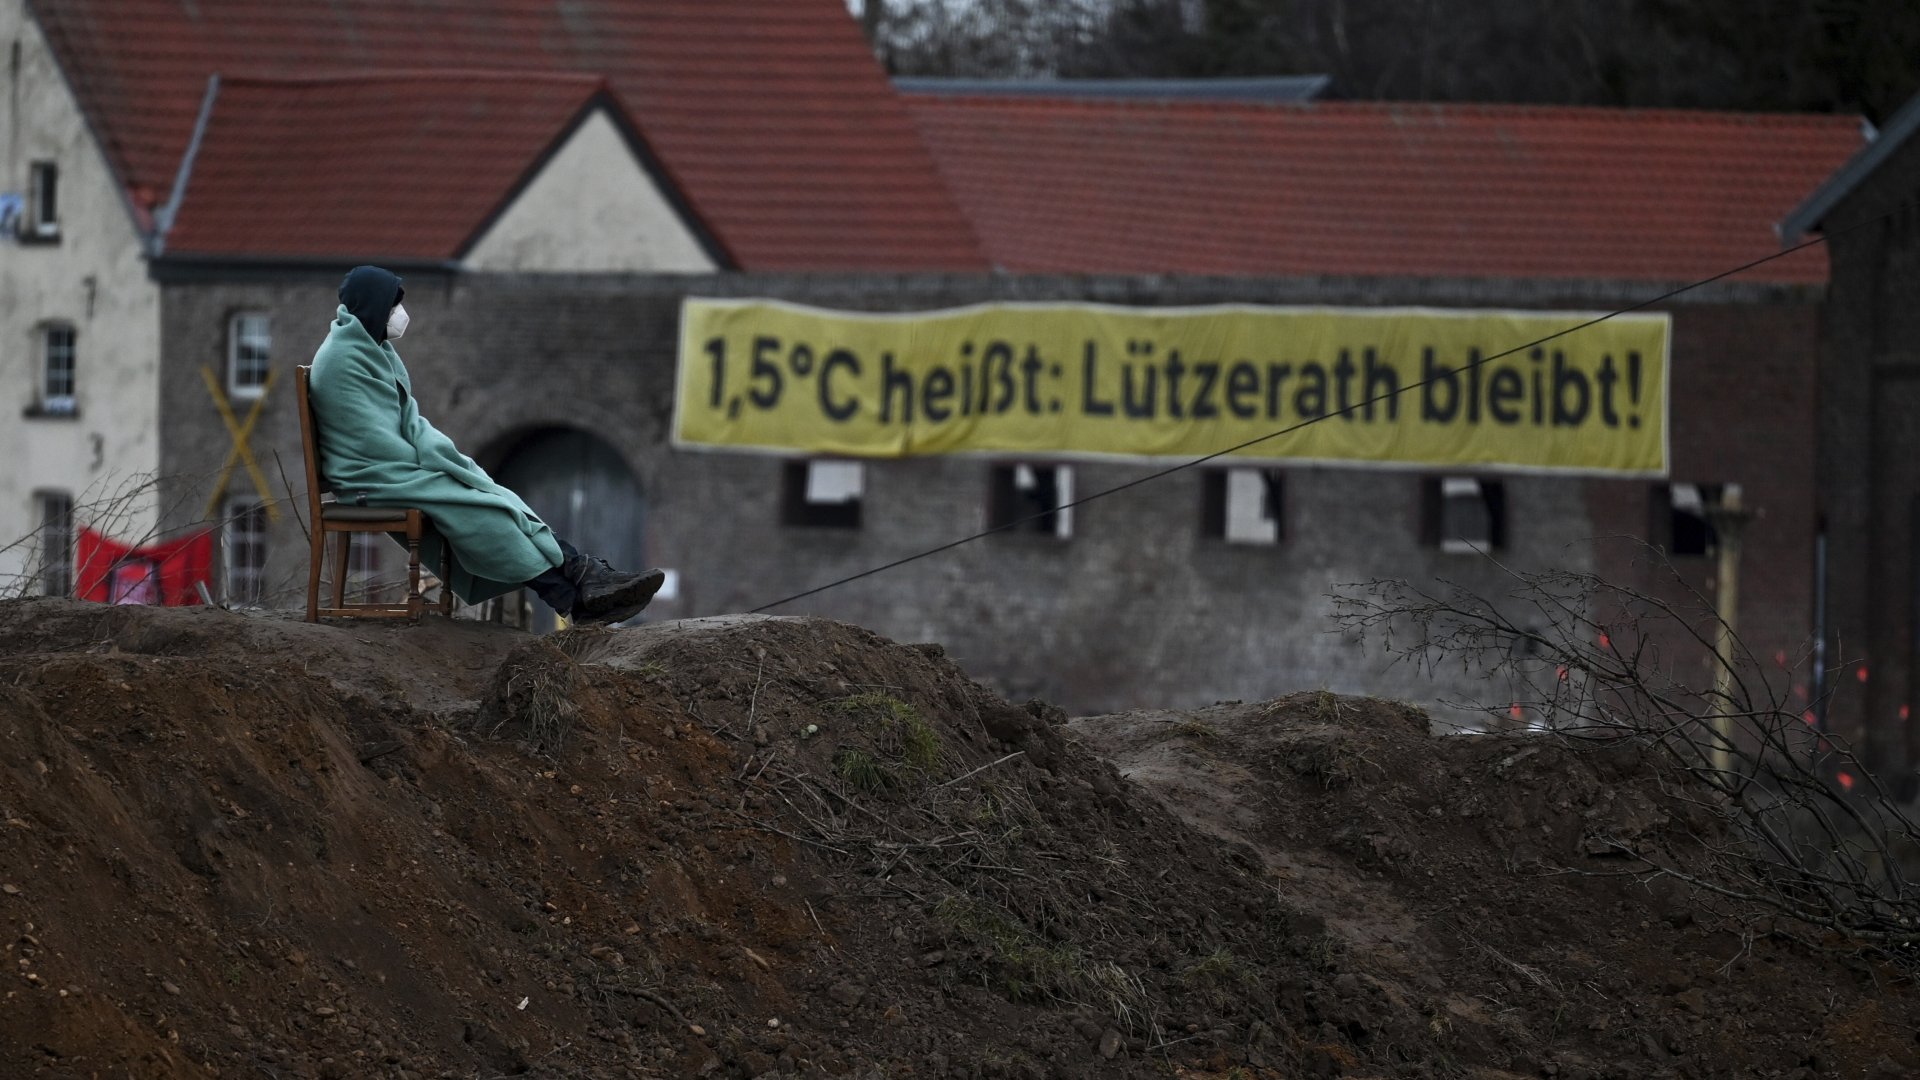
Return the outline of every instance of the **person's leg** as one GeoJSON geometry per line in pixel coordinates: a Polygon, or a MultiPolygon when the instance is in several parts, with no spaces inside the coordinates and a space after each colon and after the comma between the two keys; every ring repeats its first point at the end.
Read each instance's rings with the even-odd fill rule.
{"type": "Polygon", "coordinates": [[[554,567],[525,583],[546,605],[563,617],[569,616],[578,599],[578,592],[573,581],[567,575],[562,567],[554,567]]]}
{"type": "Polygon", "coordinates": [[[664,573],[656,569],[637,573],[625,573],[617,570],[603,559],[583,554],[565,540],[556,537],[564,555],[563,562],[525,584],[561,616],[583,623],[615,623],[631,618],[645,608],[664,581],[664,573]]]}

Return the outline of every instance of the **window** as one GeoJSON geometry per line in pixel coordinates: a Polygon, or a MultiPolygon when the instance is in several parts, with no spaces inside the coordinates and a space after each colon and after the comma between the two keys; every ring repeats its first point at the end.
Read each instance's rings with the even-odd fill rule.
{"type": "Polygon", "coordinates": [[[236,397],[257,397],[264,389],[271,366],[271,325],[269,316],[263,313],[248,312],[236,314],[230,319],[228,346],[228,384],[230,392],[236,397]]]}
{"type": "Polygon", "coordinates": [[[1664,547],[1670,556],[1708,556],[1717,553],[1718,543],[1708,510],[1719,503],[1723,490],[1723,485],[1711,484],[1675,483],[1668,485],[1656,485],[1652,491],[1654,519],[1652,523],[1652,539],[1656,545],[1664,547]]]}
{"type": "Polygon", "coordinates": [[[1203,511],[1202,532],[1204,536],[1237,544],[1276,545],[1283,535],[1283,479],[1281,471],[1246,468],[1212,469],[1204,473],[1202,495],[1203,511]]]}
{"type": "Polygon", "coordinates": [[[1018,524],[1011,531],[1047,534],[1064,539],[1072,536],[1072,511],[1065,505],[1072,502],[1072,472],[1069,466],[1019,463],[993,467],[990,484],[989,527],[997,529],[1018,524]]]}
{"type": "Polygon", "coordinates": [[[858,529],[861,525],[861,511],[864,486],[864,465],[855,461],[788,461],[784,473],[782,521],[789,526],[858,529]]]}
{"type": "Polygon", "coordinates": [[[24,238],[49,240],[58,238],[58,166],[50,161],[32,162],[27,213],[21,233],[24,238]]]}
{"type": "Polygon", "coordinates": [[[41,412],[54,415],[72,415],[76,410],[75,395],[77,378],[76,369],[76,332],[70,324],[49,324],[42,329],[43,374],[39,406],[41,412]]]}
{"type": "Polygon", "coordinates": [[[43,595],[65,597],[72,593],[74,574],[74,526],[72,497],[66,492],[43,492],[37,495],[40,512],[40,572],[43,595]]]}
{"type": "Polygon", "coordinates": [[[1449,554],[1470,554],[1499,549],[1505,545],[1506,523],[1504,488],[1500,481],[1465,477],[1428,478],[1424,483],[1425,510],[1423,528],[1429,544],[1449,554]]]}
{"type": "Polygon", "coordinates": [[[254,500],[236,500],[229,503],[223,537],[226,572],[226,600],[232,606],[258,606],[264,601],[267,542],[267,518],[264,504],[254,500]]]}
{"type": "Polygon", "coordinates": [[[108,589],[108,602],[115,605],[157,605],[163,602],[159,563],[153,560],[128,556],[114,563],[106,578],[108,589]]]}

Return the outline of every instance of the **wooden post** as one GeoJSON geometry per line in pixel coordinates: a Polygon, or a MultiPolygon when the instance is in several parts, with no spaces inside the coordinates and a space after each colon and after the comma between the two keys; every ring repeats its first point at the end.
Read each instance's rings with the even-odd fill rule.
{"type": "Polygon", "coordinates": [[[1743,509],[1739,485],[1729,484],[1707,512],[1717,540],[1716,629],[1714,645],[1716,659],[1713,696],[1715,742],[1711,761],[1720,782],[1729,789],[1735,785],[1732,776],[1734,730],[1731,698],[1737,630],[1740,566],[1744,526],[1752,516],[1743,509]]]}

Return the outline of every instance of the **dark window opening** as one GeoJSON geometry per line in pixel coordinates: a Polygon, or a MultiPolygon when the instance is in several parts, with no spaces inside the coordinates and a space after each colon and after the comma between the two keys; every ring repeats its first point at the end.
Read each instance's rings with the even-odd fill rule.
{"type": "Polygon", "coordinates": [[[1718,538],[1711,521],[1710,510],[1719,503],[1726,485],[1713,484],[1675,483],[1655,486],[1652,491],[1653,526],[1651,539],[1673,557],[1702,557],[1717,554],[1718,538]]]}
{"type": "Polygon", "coordinates": [[[1233,468],[1206,471],[1202,478],[1202,535],[1232,543],[1260,545],[1276,545],[1284,536],[1284,488],[1282,471],[1269,469],[1233,468]]]}
{"type": "Polygon", "coordinates": [[[1468,477],[1434,477],[1423,481],[1423,533],[1427,544],[1447,553],[1468,554],[1501,549],[1505,546],[1507,527],[1504,487],[1501,481],[1468,477]]]}
{"type": "Polygon", "coordinates": [[[856,461],[789,461],[784,467],[782,518],[783,524],[799,527],[858,529],[862,523],[862,503],[864,492],[864,466],[856,461]]]}
{"type": "Polygon", "coordinates": [[[58,236],[58,166],[51,161],[39,161],[31,164],[28,213],[23,234],[30,237],[51,239],[58,236]]]}
{"type": "Polygon", "coordinates": [[[1019,463],[994,466],[990,479],[989,528],[999,529],[1011,526],[1008,531],[1044,534],[1064,539],[1072,536],[1072,510],[1064,505],[1072,501],[1072,474],[1069,466],[1019,463]]]}
{"type": "Polygon", "coordinates": [[[44,492],[39,495],[41,515],[40,535],[41,541],[40,577],[43,595],[62,597],[70,595],[74,582],[74,557],[75,543],[73,502],[71,496],[63,492],[44,492]]]}

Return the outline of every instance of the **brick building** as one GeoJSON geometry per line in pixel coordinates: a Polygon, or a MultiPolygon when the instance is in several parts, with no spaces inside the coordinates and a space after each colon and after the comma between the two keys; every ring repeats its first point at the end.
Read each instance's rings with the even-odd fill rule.
{"type": "Polygon", "coordinates": [[[1788,240],[1813,232],[1825,233],[1833,269],[1826,302],[1819,397],[1820,448],[1816,506],[1825,542],[1827,654],[1841,671],[1827,718],[1830,727],[1861,742],[1870,759],[1889,774],[1908,775],[1920,764],[1920,735],[1914,727],[1911,705],[1920,680],[1920,457],[1920,312],[1913,299],[1920,294],[1920,98],[1890,117],[1879,136],[1809,196],[1784,224],[1788,240]]]}
{"type": "MultiPolygon", "coordinates": [[[[415,323],[403,346],[425,413],[583,545],[677,572],[658,617],[743,610],[981,529],[1021,468],[1083,493],[1141,475],[1140,465],[936,458],[847,465],[673,450],[668,440],[680,300],[688,296],[774,297],[847,310],[919,311],[987,300],[1085,300],[1142,306],[1235,303],[1612,311],[1777,250],[1770,225],[1861,142],[1846,119],[1577,110],[894,94],[840,5],[747,0],[700,9],[648,0],[601,0],[590,34],[528,1],[468,5],[476,26],[411,27],[372,2],[233,27],[118,13],[107,3],[11,1],[19,29],[71,87],[68,154],[135,210],[117,220],[61,221],[63,252],[91,231],[120,229],[121,290],[151,307],[152,363],[79,350],[79,416],[95,416],[91,387],[113,386],[152,447],[91,469],[157,472],[151,517],[160,531],[222,521],[228,594],[245,602],[291,602],[307,550],[292,514],[267,517],[299,452],[290,394],[267,391],[252,444],[267,464],[267,493],[240,476],[211,508],[211,485],[231,442],[199,373],[209,368],[243,408],[319,344],[344,267],[380,260],[406,276],[415,323]],[[329,35],[306,21],[343,18],[379,26],[344,59],[309,51],[329,35]],[[486,19],[524,22],[519,40],[572,42],[520,56],[491,54],[486,19]],[[746,18],[767,33],[711,33],[746,18]]],[[[1301,467],[1182,475],[795,604],[905,639],[941,641],[965,667],[1015,695],[1046,695],[1077,711],[1270,695],[1306,687],[1498,705],[1509,691],[1461,671],[1430,678],[1330,633],[1326,594],[1343,583],[1391,577],[1501,591],[1502,567],[1450,549],[1436,513],[1450,493],[1473,500],[1507,567],[1586,570],[1657,588],[1627,536],[1661,543],[1694,587],[1707,585],[1711,541],[1696,516],[1702,490],[1737,482],[1760,516],[1748,536],[1741,623],[1756,652],[1792,665],[1813,633],[1814,366],[1825,259],[1807,252],[1672,298],[1672,477],[1664,482],[1301,467]]],[[[59,486],[13,469],[0,502],[59,486]]],[[[77,422],[35,417],[64,438],[77,422]]],[[[359,569],[378,580],[375,547],[359,569]]]]}

